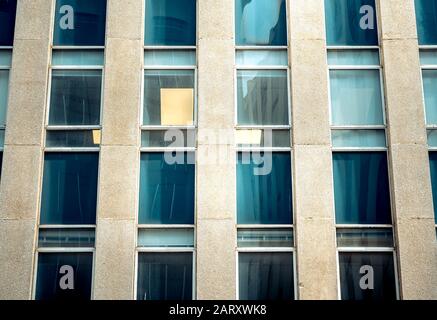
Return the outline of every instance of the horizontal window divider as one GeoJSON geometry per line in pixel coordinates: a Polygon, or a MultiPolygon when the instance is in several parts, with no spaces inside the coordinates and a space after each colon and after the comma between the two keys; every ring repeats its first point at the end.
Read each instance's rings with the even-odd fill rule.
{"type": "Polygon", "coordinates": [[[3,152],[4,151],[4,147],[0,147],[0,152],[3,152]]]}
{"type": "Polygon", "coordinates": [[[422,50],[435,50],[437,49],[437,45],[419,45],[419,49],[422,50]]]}
{"type": "Polygon", "coordinates": [[[328,65],[328,69],[331,70],[380,70],[383,68],[379,65],[328,65]]]}
{"type": "Polygon", "coordinates": [[[8,50],[13,49],[13,46],[0,46],[0,50],[8,50]]]}
{"type": "Polygon", "coordinates": [[[289,252],[291,253],[295,251],[294,247],[237,247],[237,252],[259,253],[279,252],[289,252]]]}
{"type": "Polygon", "coordinates": [[[105,46],[52,46],[52,50],[89,50],[87,49],[94,50],[99,49],[104,50],[105,48],[105,46]]]}
{"type": "Polygon", "coordinates": [[[86,70],[103,70],[105,66],[101,65],[51,65],[51,69],[53,70],[57,70],[62,71],[62,70],[69,71],[73,70],[77,71],[86,70]]]}
{"type": "Polygon", "coordinates": [[[289,68],[289,66],[281,65],[236,65],[237,72],[239,70],[251,71],[266,70],[282,70],[287,71],[289,68]]]}
{"type": "Polygon", "coordinates": [[[327,46],[327,50],[357,50],[374,49],[379,49],[379,46],[378,46],[372,45],[374,46],[327,46]]]}
{"type": "Polygon", "coordinates": [[[145,65],[144,68],[146,70],[191,70],[195,71],[197,67],[194,65],[185,66],[177,65],[173,66],[169,65],[145,65]]]}
{"type": "Polygon", "coordinates": [[[437,70],[437,65],[421,65],[421,70],[437,70]]]}
{"type": "Polygon", "coordinates": [[[363,147],[347,147],[343,148],[333,147],[332,150],[334,152],[367,152],[382,151],[386,151],[389,149],[386,147],[371,147],[367,148],[363,147]]]}
{"type": "Polygon", "coordinates": [[[5,130],[6,129],[6,125],[0,125],[0,130],[5,130]]]}
{"type": "Polygon", "coordinates": [[[295,227],[292,225],[263,225],[255,224],[251,225],[245,224],[237,224],[237,229],[292,229],[295,227]]]}
{"type": "Polygon", "coordinates": [[[50,147],[47,147],[43,150],[46,152],[100,152],[100,147],[92,147],[88,148],[80,147],[76,148],[72,147],[66,148],[68,147],[58,147],[54,148],[50,147]]]}
{"type": "Polygon", "coordinates": [[[96,228],[96,225],[39,225],[39,228],[42,229],[91,229],[96,228]]]}
{"type": "Polygon", "coordinates": [[[196,225],[192,224],[183,225],[169,224],[171,225],[165,224],[139,224],[137,225],[138,229],[194,229],[196,225]]]}
{"type": "Polygon", "coordinates": [[[195,253],[195,248],[193,247],[140,247],[138,245],[136,249],[138,253],[154,253],[152,252],[161,253],[175,253],[182,252],[191,253],[195,253]]]}
{"type": "Polygon", "coordinates": [[[336,224],[336,228],[341,229],[354,229],[352,228],[361,229],[366,229],[364,228],[371,229],[376,229],[393,228],[393,225],[389,224],[383,224],[379,225],[373,224],[336,224]]]}
{"type": "Polygon", "coordinates": [[[429,147],[429,149],[428,147],[429,151],[437,151],[437,147],[429,147]]]}
{"type": "Polygon", "coordinates": [[[185,152],[195,152],[197,148],[189,147],[174,148],[170,147],[149,147],[151,148],[145,147],[141,147],[140,150],[142,152],[185,152]]]}
{"type": "Polygon", "coordinates": [[[238,50],[287,50],[288,48],[288,46],[235,46],[235,49],[238,50]]]}
{"type": "Polygon", "coordinates": [[[194,130],[198,127],[194,126],[141,126],[141,130],[143,131],[150,130],[178,130],[176,129],[185,130],[194,130]]]}
{"type": "Polygon", "coordinates": [[[354,252],[358,253],[363,252],[361,253],[366,253],[371,252],[369,253],[388,252],[394,252],[395,250],[395,248],[391,247],[338,247],[337,250],[339,253],[342,252],[349,252],[354,253],[354,252]]]}
{"type": "Polygon", "coordinates": [[[72,131],[91,130],[101,130],[102,128],[102,126],[94,126],[80,125],[68,126],[70,125],[62,126],[52,126],[48,125],[50,126],[46,126],[46,130],[51,131],[72,131]]]}
{"type": "Polygon", "coordinates": [[[431,130],[437,130],[437,124],[428,124],[430,125],[426,125],[426,129],[431,130]]]}
{"type": "Polygon", "coordinates": [[[293,148],[289,147],[283,147],[269,148],[259,147],[261,148],[253,147],[238,147],[236,148],[237,152],[291,152],[293,148]]]}
{"type": "Polygon", "coordinates": [[[11,66],[5,65],[0,65],[0,70],[10,70],[11,68],[11,66]]]}
{"type": "Polygon", "coordinates": [[[197,47],[195,46],[167,46],[163,45],[161,46],[144,46],[144,50],[196,50],[197,47]]]}
{"type": "Polygon", "coordinates": [[[386,125],[356,125],[344,126],[340,126],[332,125],[331,128],[333,130],[384,130],[387,128],[386,125]]]}
{"type": "Polygon", "coordinates": [[[82,247],[84,248],[76,247],[51,247],[49,248],[38,248],[37,251],[39,253],[93,253],[95,252],[95,248],[88,247],[90,248],[82,247]]]}
{"type": "Polygon", "coordinates": [[[235,128],[235,129],[240,130],[257,130],[261,129],[265,130],[269,129],[276,130],[287,130],[291,129],[291,126],[289,125],[282,125],[274,126],[276,125],[271,126],[267,125],[251,126],[240,125],[236,125],[235,128]]]}

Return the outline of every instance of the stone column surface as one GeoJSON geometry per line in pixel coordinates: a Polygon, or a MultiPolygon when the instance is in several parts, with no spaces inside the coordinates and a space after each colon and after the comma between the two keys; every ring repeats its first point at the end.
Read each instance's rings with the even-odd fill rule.
{"type": "Polygon", "coordinates": [[[381,31],[381,43],[385,78],[386,100],[386,110],[388,123],[390,170],[392,189],[392,204],[398,256],[398,264],[401,299],[437,299],[437,263],[435,225],[433,209],[427,142],[421,81],[419,54],[414,5],[414,0],[397,1],[393,0],[379,1],[379,8],[381,31]]]}
{"type": "Polygon", "coordinates": [[[234,58],[235,54],[234,41],[234,0],[198,0],[198,143],[196,173],[197,198],[196,202],[197,212],[197,274],[196,278],[197,290],[197,299],[236,299],[236,183],[235,150],[233,142],[234,118],[234,58]]]}
{"type": "Polygon", "coordinates": [[[142,0],[121,1],[117,0],[107,0],[107,16],[103,105],[102,141],[100,155],[98,204],[97,209],[96,247],[93,299],[125,300],[134,299],[136,224],[138,212],[139,151],[140,139],[140,110],[143,56],[144,9],[142,0]]]}
{"type": "Polygon", "coordinates": [[[327,62],[324,9],[324,0],[294,0],[288,2],[290,59],[291,67],[291,85],[293,138],[294,159],[293,163],[294,185],[294,211],[295,239],[297,255],[297,274],[298,298],[302,300],[337,299],[338,294],[337,285],[337,267],[333,194],[332,152],[331,152],[328,87],[327,75],[328,71],[327,62]]]}
{"type": "Polygon", "coordinates": [[[0,299],[30,299],[32,295],[33,267],[36,243],[36,232],[39,218],[40,190],[41,181],[40,177],[43,160],[42,142],[44,130],[49,59],[50,55],[51,21],[53,6],[52,0],[18,0],[12,65],[10,76],[6,132],[0,192],[0,299]]]}

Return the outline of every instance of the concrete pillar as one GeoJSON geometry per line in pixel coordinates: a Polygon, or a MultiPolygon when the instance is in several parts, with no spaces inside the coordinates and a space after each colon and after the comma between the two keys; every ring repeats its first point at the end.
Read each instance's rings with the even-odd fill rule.
{"type": "Polygon", "coordinates": [[[197,210],[197,299],[236,299],[236,183],[235,150],[233,142],[234,118],[235,113],[234,90],[234,58],[235,54],[234,39],[234,0],[198,0],[198,127],[197,176],[196,180],[197,196],[196,204],[197,210]],[[224,131],[219,135],[219,129],[224,131]]]}
{"type": "Polygon", "coordinates": [[[0,192],[0,260],[1,264],[0,281],[0,299],[30,299],[32,288],[34,253],[36,245],[36,232],[39,216],[41,173],[43,158],[43,142],[50,49],[53,5],[52,0],[18,0],[12,67],[10,75],[8,114],[0,192]]]}
{"type": "Polygon", "coordinates": [[[327,65],[324,14],[324,0],[293,0],[288,2],[290,44],[292,114],[294,159],[293,163],[294,183],[294,216],[296,236],[298,299],[337,299],[337,271],[335,229],[333,194],[332,160],[328,98],[327,65]]]}
{"type": "Polygon", "coordinates": [[[390,171],[392,190],[392,203],[400,276],[401,299],[437,299],[437,265],[435,223],[434,219],[426,134],[421,82],[418,41],[417,39],[414,0],[399,1],[395,0],[384,0],[379,2],[382,53],[385,78],[386,102],[388,124],[390,171]]]}
{"type": "Polygon", "coordinates": [[[117,0],[107,0],[107,21],[105,59],[103,120],[102,141],[100,155],[98,202],[97,215],[96,250],[93,299],[134,299],[136,225],[138,210],[139,153],[140,137],[140,114],[143,55],[144,6],[142,0],[121,1],[117,0]]]}

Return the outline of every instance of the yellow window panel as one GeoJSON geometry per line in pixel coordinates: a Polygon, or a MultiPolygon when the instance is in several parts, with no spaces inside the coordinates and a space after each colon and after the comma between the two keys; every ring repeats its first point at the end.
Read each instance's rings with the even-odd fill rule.
{"type": "Polygon", "coordinates": [[[262,134],[262,130],[237,130],[236,135],[236,140],[238,145],[261,145],[262,134]]]}
{"type": "Polygon", "coordinates": [[[92,130],[93,143],[96,145],[100,145],[101,139],[101,130],[92,130]]]}
{"type": "Polygon", "coordinates": [[[161,125],[173,126],[182,125],[193,125],[194,92],[195,91],[191,88],[162,88],[160,92],[161,102],[161,125]]]}

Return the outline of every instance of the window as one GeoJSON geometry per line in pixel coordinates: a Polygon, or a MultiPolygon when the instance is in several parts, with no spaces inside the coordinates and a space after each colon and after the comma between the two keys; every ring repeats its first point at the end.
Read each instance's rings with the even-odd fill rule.
{"type": "Polygon", "coordinates": [[[145,35],[145,45],[150,46],[192,46],[196,45],[196,0],[146,0],[146,12],[145,35]]]}
{"type": "MultiPolygon", "coordinates": [[[[2,161],[5,136],[6,122],[7,107],[8,103],[9,85],[9,74],[11,66],[12,58],[12,50],[6,49],[0,49],[0,179],[1,177],[2,161]]],[[[0,9],[2,3],[0,0],[0,9]]]]}
{"type": "Polygon", "coordinates": [[[430,165],[431,179],[434,208],[434,212],[436,224],[436,229],[437,227],[437,152],[432,151],[429,153],[430,165]]]}
{"type": "Polygon", "coordinates": [[[104,46],[105,42],[106,8],[106,0],[94,0],[90,1],[74,0],[56,0],[54,34],[53,44],[56,46],[104,46]]]}
{"type": "Polygon", "coordinates": [[[16,16],[17,0],[0,0],[0,46],[13,46],[14,37],[15,23],[16,16]]]}
{"type": "Polygon", "coordinates": [[[415,0],[415,4],[417,25],[419,44],[422,45],[437,45],[437,0],[415,0]]]}
{"type": "Polygon", "coordinates": [[[248,1],[244,0],[235,0],[235,7],[236,44],[240,46],[246,45],[275,46],[287,46],[286,8],[286,0],[273,1],[257,0],[248,1]]]}
{"type": "Polygon", "coordinates": [[[375,0],[325,0],[325,14],[326,26],[327,46],[378,46],[378,40],[375,0]]]}

